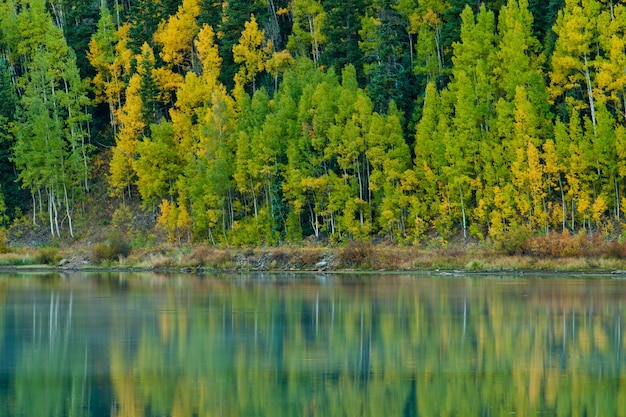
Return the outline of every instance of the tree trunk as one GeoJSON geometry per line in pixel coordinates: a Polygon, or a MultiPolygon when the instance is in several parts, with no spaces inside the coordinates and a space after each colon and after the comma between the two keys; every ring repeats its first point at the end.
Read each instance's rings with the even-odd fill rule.
{"type": "Polygon", "coordinates": [[[48,195],[48,203],[49,221],[51,234],[54,238],[55,234],[54,224],[53,207],[53,195],[51,190],[49,190],[48,195]]]}
{"type": "Polygon", "coordinates": [[[590,72],[589,70],[587,57],[586,52],[583,56],[585,67],[584,73],[585,77],[588,98],[593,128],[595,138],[596,134],[596,124],[597,124],[595,112],[595,105],[593,95],[593,88],[591,82],[590,72]]]}
{"type": "Polygon", "coordinates": [[[68,219],[68,223],[70,235],[73,239],[74,237],[72,219],[70,208],[69,200],[67,190],[67,188],[64,184],[64,197],[65,201],[66,213],[68,219]]]}
{"type": "Polygon", "coordinates": [[[565,231],[567,227],[566,223],[567,217],[567,207],[566,203],[565,198],[561,176],[560,172],[559,175],[558,179],[561,196],[562,206],[562,215],[563,213],[562,222],[562,229],[563,233],[565,231]]]}
{"type": "Polygon", "coordinates": [[[464,199],[462,191],[462,185],[459,189],[460,193],[461,204],[462,214],[462,218],[463,234],[465,240],[467,237],[466,213],[465,210],[464,199]]]}

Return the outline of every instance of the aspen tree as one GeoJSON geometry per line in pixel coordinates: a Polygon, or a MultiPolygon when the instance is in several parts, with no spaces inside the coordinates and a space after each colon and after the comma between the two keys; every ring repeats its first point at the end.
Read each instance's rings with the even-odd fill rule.
{"type": "Polygon", "coordinates": [[[571,97],[577,107],[585,102],[595,135],[596,123],[596,94],[597,82],[593,68],[597,53],[596,42],[599,36],[599,30],[597,24],[601,6],[597,0],[566,0],[564,8],[560,12],[556,23],[553,29],[557,36],[554,52],[551,58],[552,68],[550,75],[550,93],[553,100],[563,97],[571,97]],[[585,92],[581,95],[577,92],[585,92]]]}
{"type": "Polygon", "coordinates": [[[272,51],[271,41],[264,46],[265,36],[264,31],[259,29],[256,19],[253,14],[248,22],[245,23],[245,27],[241,34],[239,43],[233,46],[233,57],[235,63],[241,64],[238,72],[235,77],[235,81],[237,85],[242,87],[248,83],[252,83],[252,91],[256,91],[256,78],[258,73],[262,72],[265,68],[265,62],[272,51]]]}
{"type": "Polygon", "coordinates": [[[157,30],[154,35],[154,41],[161,46],[160,55],[164,63],[172,67],[179,67],[181,72],[196,68],[195,59],[195,54],[193,48],[193,42],[199,30],[197,19],[200,12],[200,7],[199,0],[183,0],[176,13],[160,23],[157,30]]]}
{"type": "Polygon", "coordinates": [[[407,223],[410,200],[402,186],[402,180],[407,174],[410,164],[410,151],[402,135],[401,116],[398,110],[392,106],[391,111],[385,117],[374,113],[367,138],[367,154],[368,160],[371,165],[370,188],[375,196],[369,205],[377,208],[376,216],[383,232],[393,238],[400,239],[404,238],[409,227],[407,223]]]}
{"type": "Polygon", "coordinates": [[[326,41],[326,37],[322,30],[324,26],[327,15],[322,6],[319,0],[292,0],[291,6],[291,10],[293,17],[293,32],[289,39],[287,46],[290,50],[299,52],[304,56],[310,56],[316,66],[318,65],[322,51],[322,46],[326,41]]]}
{"type": "MultiPolygon", "coordinates": [[[[23,186],[30,189],[32,196],[39,195],[41,208],[42,193],[47,200],[48,212],[48,222],[52,236],[60,236],[61,226],[66,220],[70,235],[74,236],[72,219],[75,201],[72,196],[88,190],[88,147],[86,142],[88,117],[83,110],[88,103],[84,84],[79,76],[74,52],[67,46],[60,27],[55,26],[45,7],[45,1],[33,0],[23,4],[18,14],[11,17],[17,19],[18,43],[12,46],[19,56],[24,70],[18,81],[20,92],[20,109],[15,122],[16,141],[13,147],[14,159],[23,186]]],[[[33,217],[35,217],[37,205],[33,203],[33,217]]]]}

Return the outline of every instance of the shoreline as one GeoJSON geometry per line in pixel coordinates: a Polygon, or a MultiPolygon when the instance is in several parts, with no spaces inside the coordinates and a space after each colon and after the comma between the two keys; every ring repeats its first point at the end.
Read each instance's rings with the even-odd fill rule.
{"type": "Polygon", "coordinates": [[[153,274],[171,276],[187,276],[204,277],[212,275],[241,275],[252,274],[287,275],[346,276],[354,275],[363,276],[387,276],[410,275],[435,277],[444,279],[449,278],[471,277],[480,278],[496,278],[500,276],[520,278],[588,278],[595,277],[607,279],[626,279],[626,270],[548,270],[538,269],[516,270],[484,270],[480,271],[460,270],[429,270],[425,269],[417,270],[327,270],[322,271],[316,270],[224,270],[200,268],[195,269],[170,267],[166,268],[110,267],[91,266],[80,268],[65,268],[56,266],[32,265],[30,266],[0,266],[0,274],[59,274],[63,275],[96,274],[153,274]]]}
{"type": "Polygon", "coordinates": [[[626,275],[626,245],[613,241],[577,239],[546,239],[533,241],[523,250],[498,250],[491,244],[457,242],[444,247],[411,246],[355,241],[342,245],[292,245],[235,248],[200,245],[178,245],[164,244],[131,248],[127,245],[103,244],[82,244],[35,247],[31,246],[7,247],[0,255],[0,271],[69,272],[149,272],[169,274],[198,274],[271,272],[282,273],[334,273],[338,274],[387,273],[494,274],[572,273],[626,275]]]}
{"type": "Polygon", "coordinates": [[[102,273],[113,274],[117,273],[139,274],[148,273],[168,275],[189,275],[201,276],[223,274],[229,275],[246,274],[286,274],[305,275],[310,274],[329,275],[429,275],[438,277],[475,276],[496,276],[501,275],[525,277],[568,276],[589,276],[612,277],[616,279],[626,279],[626,269],[562,268],[531,268],[470,269],[454,268],[450,269],[430,268],[402,269],[360,269],[356,268],[346,269],[285,269],[223,268],[176,266],[158,267],[107,265],[65,266],[32,264],[34,265],[0,265],[0,273],[25,273],[43,274],[52,273],[61,274],[102,273]]]}

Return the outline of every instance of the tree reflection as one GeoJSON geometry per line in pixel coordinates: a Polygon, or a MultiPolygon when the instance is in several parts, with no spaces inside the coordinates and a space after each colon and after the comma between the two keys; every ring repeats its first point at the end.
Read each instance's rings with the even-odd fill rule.
{"type": "Polygon", "coordinates": [[[294,284],[273,285],[264,283],[190,279],[185,285],[144,286],[134,282],[122,293],[99,289],[77,293],[61,289],[33,292],[7,290],[0,310],[3,353],[16,365],[8,388],[0,390],[1,415],[74,416],[262,416],[340,416],[347,415],[378,416],[531,415],[539,413],[557,415],[626,415],[626,373],[622,358],[625,285],[617,281],[555,280],[425,279],[390,277],[361,281],[345,278],[329,278],[325,285],[304,279],[294,284]]]}

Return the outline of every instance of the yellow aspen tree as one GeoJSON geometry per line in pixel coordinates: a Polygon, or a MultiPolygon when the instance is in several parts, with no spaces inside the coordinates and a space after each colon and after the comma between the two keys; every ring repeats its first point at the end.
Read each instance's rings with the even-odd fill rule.
{"type": "Polygon", "coordinates": [[[160,56],[165,64],[171,67],[179,67],[183,72],[195,67],[194,63],[193,42],[199,30],[197,22],[197,18],[200,13],[200,9],[199,0],[183,0],[176,13],[165,21],[160,23],[157,30],[154,35],[155,42],[161,46],[160,56]]]}
{"type": "MultiPolygon", "coordinates": [[[[443,139],[443,133],[449,130],[449,126],[445,122],[449,116],[442,109],[441,99],[434,82],[430,81],[426,88],[422,113],[422,117],[416,127],[414,168],[416,191],[417,195],[413,200],[413,216],[428,225],[437,214],[437,206],[440,196],[440,190],[444,180],[443,169],[448,163],[445,152],[445,143],[443,139]]],[[[425,231],[423,227],[421,234],[425,231]]]]}
{"type": "Polygon", "coordinates": [[[176,204],[166,199],[163,199],[159,207],[160,214],[157,220],[157,224],[166,231],[167,235],[169,241],[176,241],[177,219],[178,212],[176,204]]]}
{"type": "Polygon", "coordinates": [[[173,93],[183,84],[183,74],[188,71],[197,67],[194,49],[194,40],[199,30],[197,19],[200,12],[199,0],[184,0],[178,9],[177,13],[171,16],[167,20],[160,23],[153,37],[156,44],[162,47],[159,54],[165,65],[155,69],[153,74],[160,93],[159,101],[166,103],[172,101],[173,93]]]}
{"type": "Polygon", "coordinates": [[[133,160],[136,158],[137,152],[136,146],[145,126],[142,115],[143,111],[143,101],[140,95],[141,83],[141,77],[138,73],[131,77],[126,93],[126,101],[117,113],[117,118],[119,125],[119,130],[115,139],[116,143],[109,168],[110,174],[109,181],[112,195],[117,196],[124,196],[124,190],[130,191],[130,187],[134,183],[135,177],[133,167],[133,160]]]}
{"type": "Polygon", "coordinates": [[[137,151],[137,145],[143,135],[148,121],[154,114],[154,110],[148,101],[153,99],[151,90],[149,86],[153,76],[152,72],[154,61],[152,50],[148,44],[143,44],[142,53],[135,57],[137,70],[130,78],[125,93],[126,100],[116,112],[116,121],[118,125],[118,132],[115,138],[116,143],[109,168],[109,183],[112,195],[124,197],[125,190],[130,194],[132,185],[136,182],[136,173],[133,165],[138,156],[137,151]]]}
{"type": "Polygon", "coordinates": [[[381,173],[378,184],[369,186],[380,190],[377,194],[374,190],[374,201],[370,201],[370,207],[378,206],[378,221],[383,231],[393,238],[402,239],[406,236],[408,211],[410,200],[404,192],[402,185],[402,179],[407,175],[407,171],[410,165],[410,151],[402,135],[400,116],[399,111],[392,106],[390,113],[384,117],[374,113],[372,117],[371,127],[367,137],[367,156],[371,166],[371,178],[372,183],[377,173],[381,173]]]}
{"type": "Polygon", "coordinates": [[[512,183],[507,183],[502,186],[494,186],[494,194],[493,209],[489,211],[489,236],[496,242],[504,236],[507,231],[514,229],[518,226],[516,209],[513,202],[515,201],[516,192],[512,183]]]}
{"type": "Polygon", "coordinates": [[[605,226],[606,212],[608,208],[607,199],[605,195],[599,194],[594,200],[591,209],[591,218],[594,222],[596,226],[596,230],[602,231],[602,234],[606,235],[607,229],[605,226]]]}
{"type": "Polygon", "coordinates": [[[206,83],[208,88],[211,89],[217,86],[219,76],[221,71],[222,59],[219,54],[218,48],[215,42],[215,33],[212,27],[205,24],[199,32],[197,38],[194,42],[202,68],[202,78],[206,83]]]}
{"type": "Polygon", "coordinates": [[[518,86],[516,90],[514,101],[515,108],[514,113],[513,131],[510,145],[516,150],[516,158],[512,164],[513,181],[520,196],[518,200],[520,207],[520,213],[527,221],[531,228],[539,225],[544,226],[545,217],[544,212],[545,195],[542,182],[543,175],[539,157],[538,147],[542,143],[541,126],[542,120],[536,114],[536,109],[529,100],[525,87],[518,86]]]}
{"type": "MultiPolygon", "coordinates": [[[[450,137],[451,141],[446,146],[446,156],[449,166],[442,168],[447,177],[448,200],[453,208],[460,209],[460,222],[465,239],[469,233],[479,232],[479,226],[486,227],[477,222],[472,225],[472,215],[476,199],[484,198],[483,191],[484,187],[484,161],[489,161],[492,155],[481,155],[481,150],[490,150],[486,143],[493,144],[494,136],[492,130],[494,123],[494,98],[495,88],[491,81],[492,70],[496,48],[495,15],[483,5],[476,17],[468,5],[462,12],[461,41],[454,44],[452,79],[448,86],[446,98],[454,110],[451,123],[452,131],[450,137]]],[[[449,214],[454,214],[454,210],[449,210],[449,214]]]]}
{"type": "Polygon", "coordinates": [[[542,145],[542,154],[543,164],[546,186],[551,190],[558,192],[560,201],[555,202],[551,198],[547,204],[548,224],[553,226],[562,225],[562,230],[565,230],[566,212],[565,197],[562,180],[565,169],[562,161],[560,160],[555,143],[553,139],[549,139],[542,145]]]}
{"type": "Polygon", "coordinates": [[[545,209],[546,200],[545,202],[546,193],[544,179],[544,173],[543,164],[541,163],[539,149],[529,140],[526,151],[527,155],[528,172],[527,176],[528,180],[528,187],[532,206],[531,223],[532,228],[542,227],[547,230],[547,217],[545,209]]]}
{"type": "Polygon", "coordinates": [[[247,84],[252,83],[252,90],[256,91],[256,75],[265,69],[265,62],[273,49],[270,40],[264,46],[265,32],[259,28],[258,24],[254,15],[252,15],[249,21],[245,23],[245,27],[237,44],[233,46],[233,54],[234,62],[240,64],[239,70],[235,76],[236,90],[247,84]]]}
{"type": "Polygon", "coordinates": [[[101,16],[98,23],[98,30],[92,37],[89,43],[89,49],[87,52],[87,57],[92,67],[95,69],[96,73],[91,82],[94,89],[95,97],[94,104],[104,103],[108,103],[111,122],[115,130],[114,117],[117,106],[120,101],[119,96],[121,89],[119,74],[116,68],[115,44],[117,43],[118,39],[111,15],[105,4],[103,4],[100,11],[101,16]]]}
{"type": "Polygon", "coordinates": [[[156,203],[163,198],[171,198],[174,194],[176,181],[181,173],[182,165],[175,143],[174,127],[172,123],[162,120],[161,122],[150,126],[151,132],[151,139],[138,142],[136,147],[138,156],[133,165],[137,178],[136,183],[144,205],[156,203]]]}
{"type": "Polygon", "coordinates": [[[233,165],[232,156],[234,149],[229,148],[234,119],[233,104],[224,87],[218,80],[222,61],[214,41],[215,33],[209,25],[203,25],[193,43],[196,51],[198,73],[188,71],[176,91],[176,102],[169,112],[171,119],[171,134],[163,137],[166,141],[143,146],[148,153],[166,165],[167,183],[156,181],[162,185],[167,185],[168,198],[160,205],[162,224],[171,231],[170,238],[178,240],[182,237],[205,236],[214,244],[218,235],[213,232],[221,219],[232,218],[230,205],[232,198],[224,198],[228,194],[230,177],[229,167],[233,165]],[[229,208],[225,209],[224,201],[229,208]]]}
{"type": "MultiPolygon", "coordinates": [[[[617,168],[619,177],[622,178],[626,177],[626,127],[619,125],[615,129],[615,139],[616,152],[618,157],[617,168]]],[[[622,214],[626,214],[626,193],[622,192],[622,196],[620,199],[620,210],[622,214]]]]}
{"type": "Polygon", "coordinates": [[[592,171],[593,165],[593,154],[591,142],[589,139],[590,133],[586,134],[583,130],[577,113],[575,109],[570,109],[570,120],[568,134],[570,139],[569,148],[569,155],[567,169],[565,177],[569,186],[568,191],[571,206],[570,211],[571,216],[570,227],[574,230],[577,224],[576,221],[580,220],[580,226],[587,229],[591,216],[591,207],[593,202],[592,193],[592,186],[589,176],[592,171]],[[579,215],[577,220],[576,214],[579,215]]]}

